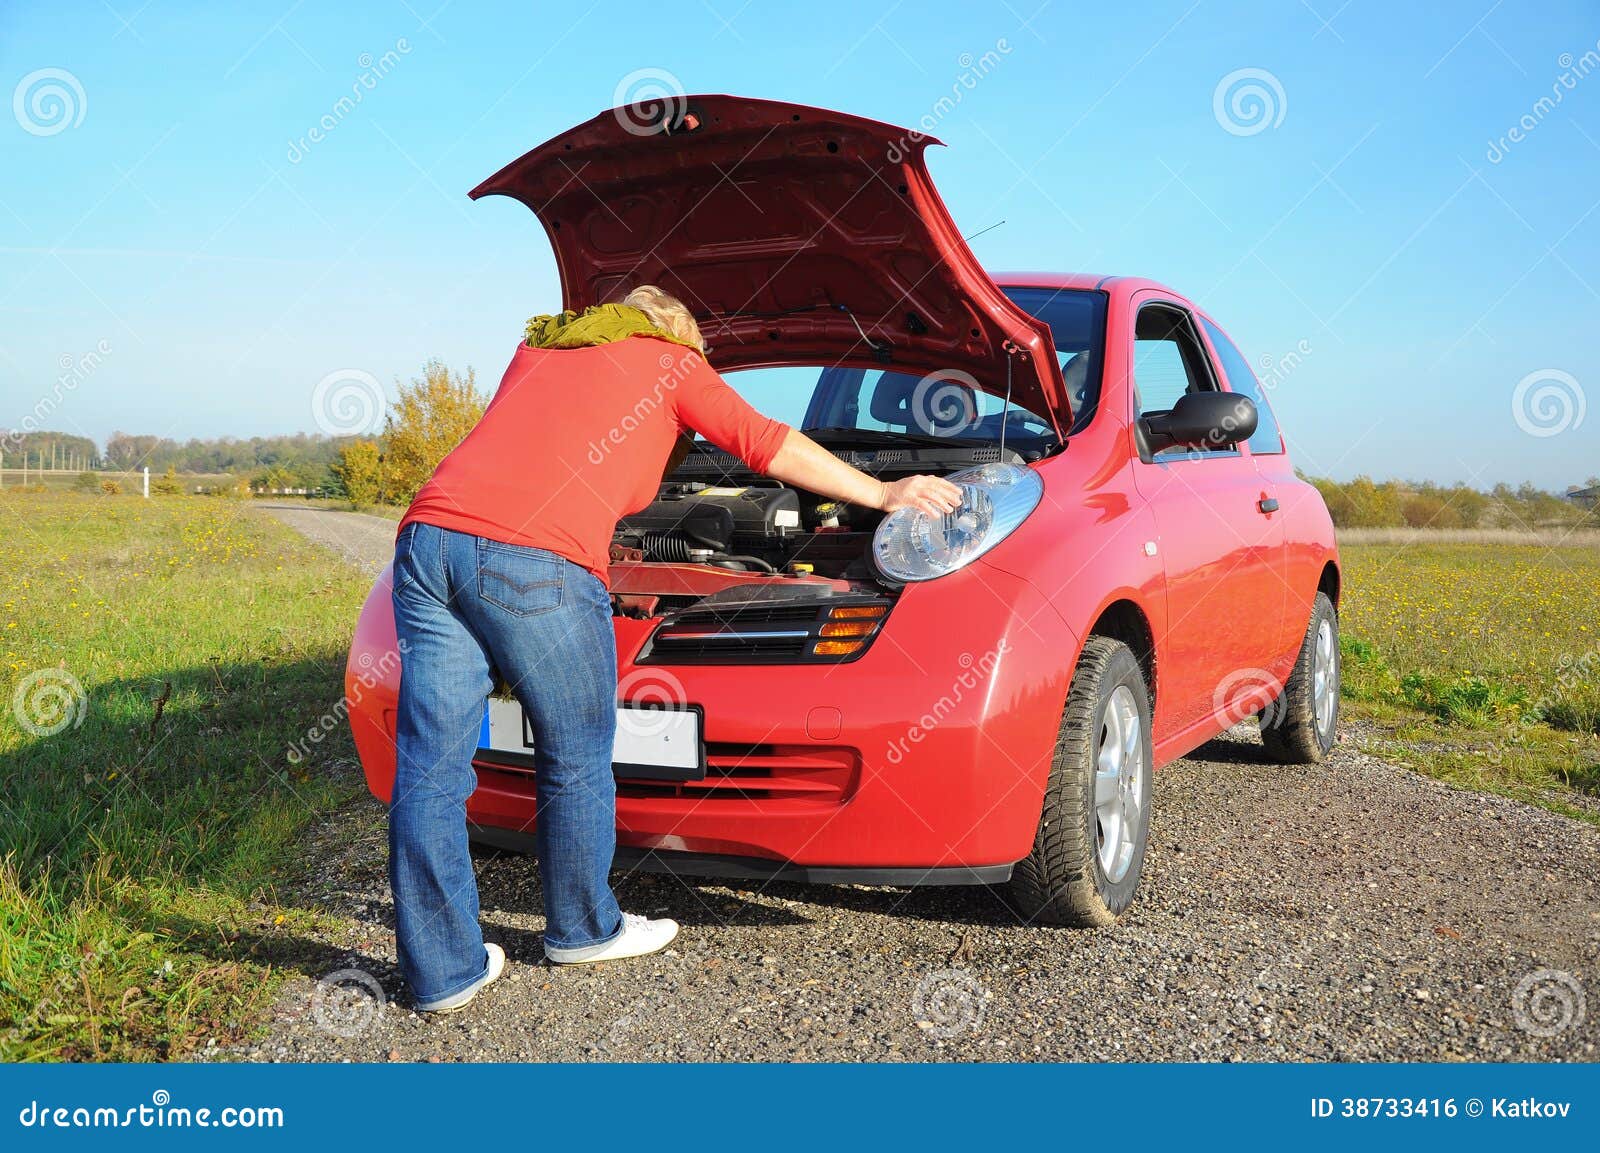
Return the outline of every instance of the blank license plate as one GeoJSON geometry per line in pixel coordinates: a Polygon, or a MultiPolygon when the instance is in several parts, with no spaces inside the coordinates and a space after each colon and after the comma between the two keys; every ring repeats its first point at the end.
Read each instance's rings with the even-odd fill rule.
{"type": "MultiPolygon", "coordinates": [[[[673,781],[702,780],[706,776],[701,713],[697,707],[643,707],[622,703],[617,708],[617,726],[613,749],[613,772],[617,777],[673,781]]],[[[492,697],[488,702],[479,741],[480,748],[500,754],[532,767],[534,750],[533,728],[519,702],[492,697]]]]}

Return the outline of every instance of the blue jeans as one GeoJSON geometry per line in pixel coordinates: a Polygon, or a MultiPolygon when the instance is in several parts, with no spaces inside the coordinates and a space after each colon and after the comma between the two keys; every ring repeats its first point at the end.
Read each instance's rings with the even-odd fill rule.
{"type": "Polygon", "coordinates": [[[468,846],[465,804],[477,785],[472,759],[496,674],[511,686],[531,721],[535,746],[535,845],[545,904],[547,945],[571,949],[604,943],[622,932],[622,917],[608,880],[615,847],[615,786],[611,768],[616,717],[616,655],[609,596],[595,575],[548,551],[505,544],[415,522],[399,533],[394,562],[393,605],[402,664],[398,714],[396,779],[389,815],[390,867],[400,964],[420,1008],[464,990],[486,972],[477,887],[468,846]]]}

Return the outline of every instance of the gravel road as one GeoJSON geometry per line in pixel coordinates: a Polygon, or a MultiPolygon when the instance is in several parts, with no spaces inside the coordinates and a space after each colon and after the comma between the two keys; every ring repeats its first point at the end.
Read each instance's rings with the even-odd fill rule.
{"type": "MultiPolygon", "coordinates": [[[[487,852],[476,858],[486,934],[506,947],[509,971],[466,1011],[434,1022],[409,1012],[395,962],[380,805],[363,799],[309,837],[307,879],[286,898],[327,914],[312,935],[298,942],[304,976],[288,984],[262,1040],[206,1050],[218,1060],[1597,1060],[1600,1046],[1600,829],[1514,801],[1460,791],[1355,751],[1351,732],[1327,765],[1290,768],[1263,763],[1257,736],[1246,725],[1156,774],[1154,834],[1137,905],[1118,925],[1098,931],[1024,927],[989,890],[702,884],[640,874],[614,878],[625,909],[677,918],[685,930],[669,954],[593,968],[555,969],[540,960],[540,890],[531,861],[487,852]]],[[[341,532],[331,512],[305,520],[313,531],[341,532]]]]}
{"type": "Polygon", "coordinates": [[[327,509],[303,504],[261,504],[256,506],[304,535],[334,552],[347,562],[367,572],[375,577],[392,558],[398,525],[396,521],[372,515],[327,509]]]}

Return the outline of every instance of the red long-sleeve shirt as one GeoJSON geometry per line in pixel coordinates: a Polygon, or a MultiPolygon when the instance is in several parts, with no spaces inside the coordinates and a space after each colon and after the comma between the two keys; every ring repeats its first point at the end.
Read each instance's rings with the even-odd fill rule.
{"type": "Polygon", "coordinates": [[[481,421],[442,462],[414,499],[401,523],[422,522],[502,542],[545,549],[573,561],[608,583],[608,547],[618,519],[644,507],[655,496],[666,461],[679,433],[697,433],[764,472],[783,442],[788,426],[761,415],[739,396],[693,349],[649,336],[635,337],[579,349],[543,350],[520,345],[481,421]]]}

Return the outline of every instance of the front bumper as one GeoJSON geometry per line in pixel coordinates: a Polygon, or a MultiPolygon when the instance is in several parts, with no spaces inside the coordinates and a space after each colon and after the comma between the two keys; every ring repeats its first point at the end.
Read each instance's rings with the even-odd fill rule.
{"type": "MultiPolygon", "coordinates": [[[[617,781],[618,860],[703,876],[778,877],[834,883],[983,883],[1001,880],[1032,847],[1076,641],[1029,583],[979,564],[936,583],[906,590],[881,635],[858,661],[837,665],[769,666],[633,665],[652,628],[649,621],[616,620],[622,699],[659,698],[664,691],[704,709],[708,772],[704,782],[617,781]]],[[[535,808],[533,775],[526,768],[477,760],[478,788],[468,802],[468,817],[479,839],[507,847],[528,848],[535,808]]],[[[370,786],[383,799],[393,787],[393,700],[352,709],[352,722],[370,786]]]]}

